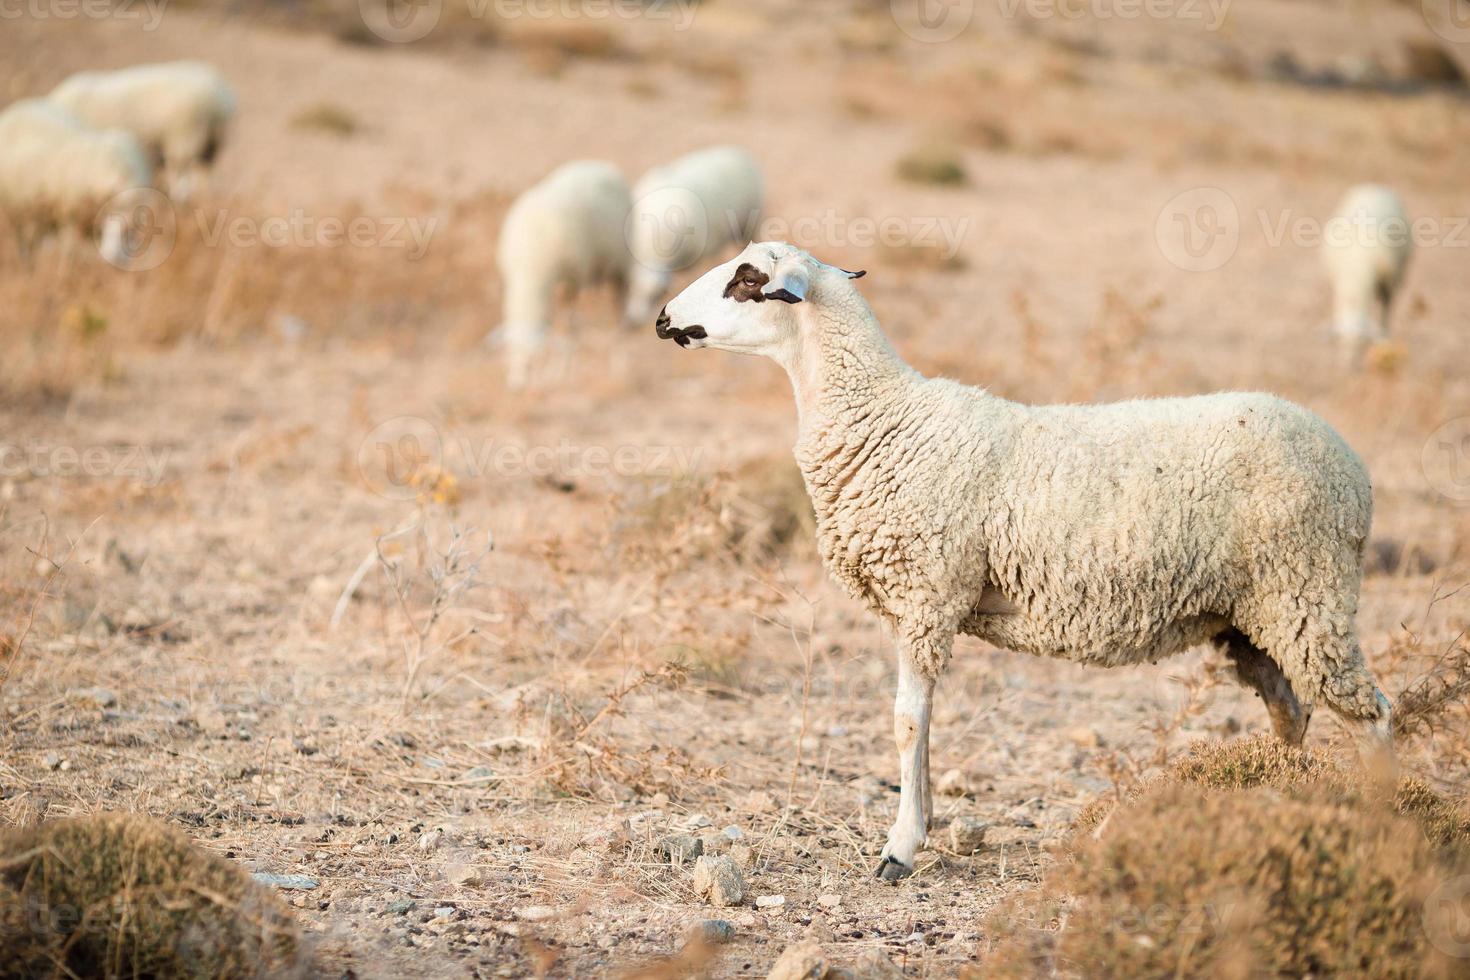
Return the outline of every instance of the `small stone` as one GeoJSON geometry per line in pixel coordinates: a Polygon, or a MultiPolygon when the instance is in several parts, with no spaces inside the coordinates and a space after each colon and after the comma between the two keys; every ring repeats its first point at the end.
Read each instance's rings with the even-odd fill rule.
{"type": "Polygon", "coordinates": [[[558,913],[555,908],[548,906],[529,906],[516,910],[517,917],[525,921],[534,922],[545,921],[556,917],[558,913]]]}
{"type": "Polygon", "coordinates": [[[776,810],[775,799],[763,791],[754,791],[746,796],[739,806],[742,810],[753,813],[765,813],[776,810]]]}
{"type": "Polygon", "coordinates": [[[744,879],[738,866],[727,856],[716,857],[700,856],[695,863],[693,882],[694,892],[716,907],[731,907],[740,905],[744,900],[746,891],[744,879]]]}
{"type": "Polygon", "coordinates": [[[710,818],[703,814],[696,814],[687,818],[684,825],[687,830],[694,831],[712,826],[712,822],[710,818]]]}
{"type": "Polygon", "coordinates": [[[109,689],[99,686],[72,691],[71,697],[78,700],[93,702],[100,708],[106,708],[115,707],[118,703],[117,695],[109,689]]]}
{"type": "Polygon", "coordinates": [[[969,855],[975,853],[985,844],[989,825],[983,821],[970,817],[961,816],[954,819],[949,828],[949,834],[951,849],[960,855],[969,855]]]}
{"type": "Polygon", "coordinates": [[[388,903],[387,911],[393,914],[400,915],[405,915],[412,911],[415,907],[415,901],[405,898],[388,903]]]}
{"type": "Polygon", "coordinates": [[[444,839],[444,831],[436,827],[419,838],[419,849],[426,854],[438,849],[439,845],[444,839]]]}
{"type": "Polygon", "coordinates": [[[753,856],[753,853],[748,845],[742,844],[733,844],[729,850],[729,858],[741,867],[749,867],[753,856]]]}
{"type": "Polygon", "coordinates": [[[804,932],[804,938],[820,943],[829,943],[835,941],[836,935],[823,917],[817,917],[809,924],[804,932]]]}
{"type": "Polygon", "coordinates": [[[903,972],[881,950],[871,949],[863,953],[852,966],[853,980],[903,980],[903,972]]]}
{"type": "Polygon", "coordinates": [[[757,918],[752,912],[741,912],[734,915],[733,918],[737,925],[746,928],[754,927],[757,923],[757,918]]]}
{"type": "Polygon", "coordinates": [[[476,766],[465,772],[461,777],[461,782],[471,785],[485,784],[494,781],[494,774],[490,768],[483,766],[476,766]]]}
{"type": "Polygon", "coordinates": [[[935,790],[939,795],[950,797],[961,797],[971,795],[972,789],[968,777],[959,769],[950,769],[943,773],[938,780],[935,790]]]}
{"type": "Polygon", "coordinates": [[[472,864],[452,864],[445,868],[445,877],[452,884],[464,887],[476,887],[484,882],[478,870],[472,864]]]}
{"type": "Polygon", "coordinates": [[[664,838],[660,844],[660,851],[670,864],[680,866],[699,857],[703,854],[703,842],[699,839],[686,834],[675,834],[664,838]]]}
{"type": "Polygon", "coordinates": [[[1089,749],[1095,749],[1104,744],[1102,738],[1093,728],[1085,726],[1078,726],[1069,730],[1068,736],[1078,748],[1089,749]]]}
{"type": "Polygon", "coordinates": [[[756,897],[755,904],[758,908],[767,909],[778,908],[783,907],[786,903],[786,899],[784,895],[765,895],[756,897]]]}
{"type": "Polygon", "coordinates": [[[832,909],[836,908],[842,904],[842,896],[832,893],[825,893],[818,896],[817,903],[825,908],[832,909]]]}
{"type": "Polygon", "coordinates": [[[707,946],[723,945],[732,941],[736,932],[735,925],[729,921],[717,919],[706,919],[698,922],[689,930],[688,939],[689,943],[697,943],[707,946]]]}
{"type": "Polygon", "coordinates": [[[811,940],[805,940],[787,948],[775,962],[767,976],[767,980],[823,980],[828,976],[832,966],[820,944],[811,940]]]}
{"type": "Polygon", "coordinates": [[[720,831],[720,835],[726,838],[729,842],[734,843],[741,841],[744,837],[743,831],[737,825],[728,825],[720,831]]]}
{"type": "Polygon", "coordinates": [[[48,752],[44,757],[44,763],[49,770],[54,771],[58,770],[62,765],[64,761],[61,755],[55,752],[48,752]]]}
{"type": "Polygon", "coordinates": [[[435,908],[433,914],[435,918],[442,919],[446,919],[452,916],[456,910],[454,906],[440,906],[435,908]]]}
{"type": "Polygon", "coordinates": [[[321,882],[306,875],[292,874],[285,875],[262,872],[257,872],[252,874],[253,879],[260,883],[283,890],[308,890],[317,888],[321,882]]]}

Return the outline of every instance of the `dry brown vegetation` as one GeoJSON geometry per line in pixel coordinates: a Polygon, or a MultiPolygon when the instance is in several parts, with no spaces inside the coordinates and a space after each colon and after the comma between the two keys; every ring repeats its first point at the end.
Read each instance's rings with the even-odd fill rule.
{"type": "Polygon", "coordinates": [[[1407,40],[1431,40],[1414,4],[1236,6],[1218,33],[1169,22],[998,18],[991,8],[958,40],[925,45],[894,29],[886,4],[703,3],[688,33],[655,22],[467,23],[449,0],[439,30],[422,44],[368,44],[355,5],[172,5],[156,34],[109,22],[8,21],[0,37],[0,93],[36,95],[76,68],[182,56],[216,61],[241,89],[239,129],[204,195],[177,213],[173,251],[153,270],[124,274],[82,242],[50,244],[27,269],[0,236],[0,826],[62,828],[69,817],[145,812],[248,870],[306,875],[317,887],[283,894],[319,970],[363,976],[765,975],[783,949],[808,940],[831,968],[950,977],[969,967],[1096,976],[1465,971],[1425,937],[1426,897],[1464,871],[1461,792],[1469,776],[1470,509],[1425,464],[1435,434],[1467,413],[1464,249],[1421,248],[1377,368],[1345,374],[1325,338],[1327,296],[1311,247],[1269,241],[1266,225],[1325,213],[1350,180],[1393,179],[1419,215],[1465,216],[1466,102],[1444,88],[1317,84],[1344,57],[1377,61],[1394,81],[1407,40]],[[1276,391],[1321,412],[1369,462],[1378,508],[1358,623],[1370,661],[1396,703],[1405,785],[1394,812],[1355,792],[1349,740],[1319,715],[1301,755],[1260,740],[1266,713],[1199,653],[1154,667],[1103,673],[961,643],[936,707],[939,822],[914,878],[893,889],[868,878],[895,807],[890,640],[818,567],[806,494],[788,453],[794,416],[785,379],[769,365],[676,348],[619,328],[609,295],[585,295],[550,347],[545,384],[524,395],[503,390],[499,355],[480,341],[499,319],[494,234],[513,193],[571,156],[608,156],[630,173],[716,140],[748,143],[766,163],[773,216],[912,219],[915,242],[863,244],[844,233],[805,243],[826,260],[870,272],[862,284],[900,351],[917,366],[1027,401],[1092,400],[1249,388],[1276,391]],[[219,212],[255,227],[298,210],[313,218],[435,221],[426,249],[210,242],[219,212]],[[1177,193],[1223,187],[1241,212],[1236,254],[1209,273],[1171,266],[1155,237],[1160,212],[1177,193]],[[715,910],[701,900],[677,836],[738,862],[751,894],[785,902],[715,910]],[[945,826],[962,817],[991,825],[984,848],[955,854],[945,826]],[[971,220],[953,255],[918,237],[932,218],[971,220]],[[729,945],[686,946],[689,927],[716,916],[735,925],[729,945]],[[900,177],[899,160],[933,145],[940,163],[900,177]],[[1299,72],[1273,71],[1271,55],[1289,44],[1299,72]]]}

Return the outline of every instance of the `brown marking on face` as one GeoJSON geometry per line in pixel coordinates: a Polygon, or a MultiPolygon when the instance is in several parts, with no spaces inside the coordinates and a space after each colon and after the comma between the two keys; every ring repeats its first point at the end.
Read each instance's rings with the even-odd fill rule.
{"type": "Polygon", "coordinates": [[[762,290],[769,282],[770,277],[750,263],[742,263],[736,270],[734,275],[725,288],[722,295],[726,298],[732,298],[739,302],[764,302],[767,298],[762,290]]]}

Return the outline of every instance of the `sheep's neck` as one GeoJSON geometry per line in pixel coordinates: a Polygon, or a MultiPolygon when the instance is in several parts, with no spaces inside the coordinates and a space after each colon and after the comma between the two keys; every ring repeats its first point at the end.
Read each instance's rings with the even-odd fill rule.
{"type": "Polygon", "coordinates": [[[909,387],[922,378],[894,352],[869,311],[861,310],[862,315],[840,316],[817,307],[800,323],[798,347],[787,368],[792,381],[798,409],[797,459],[809,480],[821,478],[822,471],[861,450],[880,429],[891,424],[891,407],[901,401],[909,387]]]}

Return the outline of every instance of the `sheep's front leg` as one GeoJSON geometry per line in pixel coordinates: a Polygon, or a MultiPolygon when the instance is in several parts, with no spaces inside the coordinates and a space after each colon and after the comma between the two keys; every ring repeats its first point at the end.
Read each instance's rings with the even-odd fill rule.
{"type": "Polygon", "coordinates": [[[898,683],[894,714],[894,730],[900,763],[900,803],[897,818],[889,833],[875,876],[887,880],[896,880],[913,873],[917,850],[925,843],[932,808],[928,759],[928,742],[932,700],[937,672],[930,664],[916,663],[911,651],[906,647],[900,650],[898,666],[898,683]]]}

